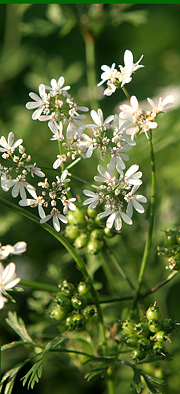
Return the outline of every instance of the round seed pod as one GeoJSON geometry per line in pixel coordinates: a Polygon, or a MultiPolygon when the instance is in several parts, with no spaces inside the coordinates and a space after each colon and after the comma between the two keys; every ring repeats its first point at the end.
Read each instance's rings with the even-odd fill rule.
{"type": "Polygon", "coordinates": [[[71,303],[74,309],[79,310],[85,308],[87,304],[87,299],[84,297],[78,294],[75,294],[71,299],[71,303]]]}
{"type": "Polygon", "coordinates": [[[94,239],[92,240],[90,240],[87,245],[87,249],[88,253],[92,254],[96,254],[102,250],[103,246],[103,241],[94,239]]]}

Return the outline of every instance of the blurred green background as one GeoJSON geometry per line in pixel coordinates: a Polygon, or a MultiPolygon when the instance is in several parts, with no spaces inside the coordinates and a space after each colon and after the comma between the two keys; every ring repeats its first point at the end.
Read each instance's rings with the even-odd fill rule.
{"type": "MultiPolygon", "coordinates": [[[[29,91],[38,92],[38,84],[43,83],[49,85],[51,78],[57,79],[63,74],[67,85],[71,85],[71,93],[77,103],[93,109],[102,108],[105,116],[112,114],[125,99],[122,92],[118,91],[110,98],[103,96],[103,90],[94,86],[100,81],[101,65],[106,64],[110,66],[114,62],[123,65],[123,56],[126,49],[133,51],[135,63],[143,53],[142,64],[146,66],[133,75],[133,81],[126,87],[131,95],[135,94],[140,102],[149,97],[174,95],[175,100],[173,109],[166,114],[159,117],[159,127],[154,132],[154,146],[156,154],[157,182],[158,198],[156,212],[155,230],[149,268],[145,276],[144,289],[150,288],[167,276],[165,269],[166,262],[163,258],[157,257],[156,248],[161,241],[165,229],[175,228],[179,225],[180,213],[179,197],[180,193],[180,46],[180,4],[143,4],[139,5],[109,4],[33,4],[0,4],[0,125],[1,135],[7,136],[12,130],[17,138],[23,138],[27,153],[31,154],[34,161],[40,166],[51,166],[56,157],[55,144],[49,144],[50,135],[46,123],[31,120],[31,111],[26,110],[25,105],[29,98],[29,91]]],[[[26,255],[13,260],[17,263],[17,271],[21,278],[56,284],[64,279],[77,282],[82,278],[67,254],[43,229],[3,207],[0,205],[0,238],[3,245],[23,240],[27,242],[28,248],[26,255]]],[[[70,365],[68,360],[59,357],[58,360],[51,358],[44,364],[43,380],[35,387],[34,393],[47,394],[53,388],[53,394],[61,392],[65,394],[70,392],[81,394],[93,392],[99,394],[104,393],[104,383],[100,380],[88,384],[74,366],[70,365]]],[[[147,226],[147,217],[135,214],[133,227],[123,226],[122,241],[116,244],[116,253],[134,282],[136,282],[145,238],[145,230],[147,226]]],[[[179,276],[145,301],[148,305],[157,299],[164,318],[170,316],[180,322],[179,299],[180,295],[179,276]]],[[[163,394],[180,394],[180,337],[178,331],[173,334],[171,349],[175,356],[171,363],[164,363],[166,386],[161,388],[163,394]]],[[[9,310],[15,310],[28,323],[36,323],[28,303],[31,291],[26,290],[23,295],[16,295],[17,305],[8,304],[1,313],[1,328],[2,343],[13,340],[15,335],[3,324],[9,310]]],[[[137,141],[137,145],[130,153],[130,162],[139,164],[143,174],[142,194],[150,196],[150,171],[146,138],[143,134],[137,141]]],[[[95,271],[95,280],[102,283],[102,295],[111,293],[98,258],[87,257],[87,263],[90,270],[95,271]]],[[[77,167],[78,175],[86,178],[90,181],[95,174],[98,156],[91,163],[87,160],[77,167]]],[[[11,351],[3,356],[2,365],[3,370],[9,368],[23,356],[23,351],[11,351]]],[[[123,379],[119,373],[119,389],[122,394],[131,393],[128,378],[123,370],[123,379]]],[[[125,304],[119,304],[119,312],[113,310],[112,306],[107,308],[107,316],[119,316],[125,304]]],[[[120,295],[129,294],[125,284],[119,280],[120,295]]],[[[27,392],[17,381],[13,393],[27,392]]],[[[81,193],[81,185],[73,182],[74,193],[81,193]]],[[[0,192],[1,197],[12,200],[9,193],[0,192]]]]}

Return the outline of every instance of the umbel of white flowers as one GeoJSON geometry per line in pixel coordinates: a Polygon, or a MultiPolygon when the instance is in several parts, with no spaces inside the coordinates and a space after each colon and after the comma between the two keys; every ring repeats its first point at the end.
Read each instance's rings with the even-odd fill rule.
{"type": "MultiPolygon", "coordinates": [[[[17,277],[15,272],[16,270],[16,266],[14,262],[10,262],[4,269],[4,267],[1,261],[0,264],[0,309],[4,308],[4,304],[9,300],[4,296],[4,292],[13,288],[18,284],[21,279],[17,277]]],[[[8,244],[8,245],[3,246],[2,247],[0,243],[0,258],[1,260],[5,260],[10,254],[19,255],[25,252],[27,247],[27,245],[23,240],[22,242],[18,242],[13,246],[8,244]]]]}

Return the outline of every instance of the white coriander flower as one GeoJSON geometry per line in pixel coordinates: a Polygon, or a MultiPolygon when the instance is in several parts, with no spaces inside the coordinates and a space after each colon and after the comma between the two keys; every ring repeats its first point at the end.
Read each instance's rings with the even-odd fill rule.
{"type": "Polygon", "coordinates": [[[132,224],[132,221],[130,217],[128,217],[128,215],[121,211],[121,207],[113,209],[110,207],[108,207],[105,212],[98,214],[98,216],[100,219],[105,217],[108,216],[109,216],[106,222],[106,227],[111,228],[112,228],[113,224],[114,224],[115,229],[119,232],[122,226],[122,218],[124,222],[130,225],[132,224]]]}
{"type": "Polygon", "coordinates": [[[142,184],[142,180],[140,179],[142,176],[142,172],[137,170],[139,169],[139,166],[136,164],[132,165],[126,172],[124,175],[121,168],[117,163],[116,168],[120,175],[120,181],[123,182],[124,180],[125,185],[127,188],[131,185],[138,185],[142,184]]]}
{"type": "Polygon", "coordinates": [[[112,82],[111,84],[109,81],[108,86],[104,91],[104,95],[109,96],[110,96],[116,91],[116,87],[112,82]]]}
{"type": "Polygon", "coordinates": [[[10,254],[19,255],[25,252],[27,247],[27,246],[26,242],[22,241],[19,242],[18,242],[13,246],[8,244],[2,247],[0,243],[0,260],[3,260],[7,258],[10,254]]]}
{"type": "Polygon", "coordinates": [[[174,101],[174,98],[171,94],[164,99],[163,100],[161,96],[159,99],[158,105],[156,106],[152,99],[148,98],[147,99],[147,100],[152,107],[153,109],[153,114],[155,115],[161,112],[163,112],[167,110],[167,109],[171,107],[174,101]]]}
{"type": "Polygon", "coordinates": [[[34,177],[34,175],[36,175],[40,177],[44,177],[45,175],[41,170],[39,167],[36,167],[36,163],[35,163],[32,165],[27,166],[27,170],[30,172],[32,177],[34,177]]]}
{"type": "MultiPolygon", "coordinates": [[[[26,106],[27,109],[33,109],[38,108],[33,112],[32,116],[32,119],[35,120],[39,119],[40,116],[45,108],[45,107],[49,105],[49,103],[47,95],[45,91],[45,86],[44,84],[40,84],[39,87],[39,97],[36,93],[30,92],[29,95],[34,101],[30,102],[27,103],[26,106]]],[[[51,115],[47,115],[45,120],[49,120],[51,119],[51,115]]]]}
{"type": "Polygon", "coordinates": [[[140,179],[142,176],[142,172],[137,170],[139,169],[139,166],[135,164],[134,164],[127,170],[124,177],[125,183],[127,183],[129,185],[138,185],[142,184],[142,180],[140,179]]]}
{"type": "Polygon", "coordinates": [[[109,80],[113,77],[114,71],[118,71],[115,68],[115,63],[113,63],[111,67],[110,67],[106,65],[102,65],[101,68],[103,70],[103,74],[102,72],[101,77],[102,81],[98,83],[97,87],[101,85],[108,80],[109,80]]]}
{"type": "Polygon", "coordinates": [[[120,118],[123,119],[128,120],[132,120],[134,122],[136,121],[133,119],[133,115],[139,116],[142,112],[140,108],[139,110],[139,104],[137,98],[135,96],[131,96],[130,101],[131,106],[126,104],[120,105],[120,109],[122,112],[120,114],[120,118]]]}
{"type": "Polygon", "coordinates": [[[58,233],[60,230],[60,221],[61,221],[66,224],[68,223],[68,222],[67,218],[63,215],[62,215],[58,209],[54,207],[51,211],[52,212],[40,220],[40,224],[41,222],[42,224],[48,221],[52,218],[53,222],[53,226],[54,228],[58,233]]]}
{"type": "Polygon", "coordinates": [[[9,181],[6,175],[7,174],[2,174],[1,177],[1,186],[2,190],[6,192],[9,191],[8,181],[9,181]]]}
{"type": "Polygon", "coordinates": [[[143,54],[140,58],[136,63],[133,63],[133,55],[131,51],[130,50],[126,50],[124,54],[124,65],[126,66],[122,67],[120,64],[119,67],[122,74],[122,82],[121,86],[124,86],[124,84],[129,83],[132,79],[131,74],[140,68],[144,67],[143,65],[139,65],[139,64],[143,57],[143,54]]]}
{"type": "Polygon", "coordinates": [[[131,127],[126,130],[126,132],[129,136],[130,135],[132,142],[134,142],[134,139],[135,135],[139,133],[139,127],[137,126],[133,127],[131,127]]]}
{"type": "Polygon", "coordinates": [[[85,127],[91,128],[89,127],[96,128],[102,128],[103,130],[109,127],[109,123],[114,120],[114,115],[112,115],[108,116],[104,121],[103,113],[101,109],[98,109],[97,113],[95,110],[92,110],[91,112],[91,116],[95,124],[89,125],[85,127]]]}
{"type": "Polygon", "coordinates": [[[69,118],[69,123],[67,127],[66,133],[66,137],[69,139],[72,138],[73,135],[77,133],[77,135],[81,135],[85,128],[85,126],[81,120],[87,118],[83,115],[79,115],[79,116],[74,117],[70,119],[69,118]]]}
{"type": "Polygon", "coordinates": [[[82,151],[82,154],[84,158],[90,158],[92,156],[93,152],[94,142],[92,138],[87,135],[83,133],[80,137],[78,141],[77,142],[77,146],[80,151],[82,151]]]}
{"type": "Polygon", "coordinates": [[[1,262],[0,265],[0,309],[2,309],[4,305],[5,302],[7,302],[7,298],[3,296],[2,292],[10,289],[17,285],[18,282],[19,284],[20,278],[17,278],[15,274],[16,266],[13,262],[10,262],[6,267],[5,269],[2,264],[1,262]]]}
{"type": "Polygon", "coordinates": [[[62,163],[66,161],[66,156],[64,155],[57,155],[57,158],[53,164],[53,168],[56,169],[60,167],[62,167],[62,163]]]}
{"type": "Polygon", "coordinates": [[[0,152],[7,152],[8,154],[12,154],[16,148],[22,144],[23,140],[22,139],[18,139],[15,143],[14,140],[14,136],[13,132],[10,132],[8,135],[8,137],[7,142],[4,136],[3,135],[0,139],[0,152]]]}
{"type": "Polygon", "coordinates": [[[58,176],[56,176],[57,182],[59,184],[64,185],[64,183],[70,182],[70,179],[65,177],[68,175],[68,171],[67,169],[63,171],[60,177],[58,176]]]}
{"type": "Polygon", "coordinates": [[[64,138],[63,133],[63,125],[61,121],[59,124],[59,126],[54,120],[50,120],[48,123],[48,126],[54,135],[52,136],[51,140],[63,141],[64,138]]]}
{"type": "Polygon", "coordinates": [[[129,193],[124,196],[125,201],[129,202],[128,203],[126,211],[126,214],[131,218],[133,214],[133,207],[137,212],[141,213],[144,213],[144,207],[139,203],[146,203],[147,201],[146,197],[145,197],[142,195],[135,194],[139,187],[139,185],[135,185],[129,193]]]}
{"type": "Polygon", "coordinates": [[[94,179],[98,182],[110,184],[110,183],[114,184],[115,178],[116,177],[112,177],[112,173],[113,167],[109,164],[108,163],[107,168],[108,171],[107,171],[100,165],[98,165],[97,170],[98,168],[98,172],[103,176],[99,177],[101,176],[95,176],[94,179]]]}
{"type": "Polygon", "coordinates": [[[102,196],[97,193],[94,193],[93,191],[85,190],[87,189],[83,190],[83,193],[87,196],[91,198],[86,199],[83,203],[83,205],[88,205],[89,203],[89,208],[92,209],[97,208],[95,207],[99,204],[98,203],[103,201],[103,200],[102,196]]]}
{"type": "Polygon", "coordinates": [[[117,164],[120,169],[120,166],[122,170],[126,168],[125,167],[124,161],[128,161],[129,160],[129,156],[127,156],[124,152],[131,150],[132,146],[127,144],[128,145],[123,146],[120,148],[116,148],[114,147],[111,151],[111,157],[110,166],[111,164],[112,168],[115,168],[116,164],[117,164]]]}
{"type": "Polygon", "coordinates": [[[8,180],[7,185],[8,189],[12,187],[12,197],[15,198],[20,194],[20,195],[22,199],[26,199],[26,189],[35,199],[36,197],[36,189],[30,184],[20,175],[16,179],[8,180]]]}
{"type": "Polygon", "coordinates": [[[58,80],[57,82],[54,78],[52,80],[51,78],[50,84],[51,82],[51,87],[46,86],[45,85],[46,89],[53,90],[54,94],[59,93],[61,93],[61,91],[66,90],[66,91],[70,89],[70,86],[65,86],[63,87],[65,80],[63,76],[61,76],[58,80]]]}
{"type": "Polygon", "coordinates": [[[43,208],[44,198],[40,196],[39,198],[36,194],[36,197],[33,199],[25,198],[19,201],[19,205],[24,207],[25,206],[30,206],[31,208],[38,207],[38,211],[39,217],[42,219],[46,217],[45,212],[43,208]]]}
{"type": "Polygon", "coordinates": [[[63,205],[63,214],[65,214],[66,215],[68,211],[69,208],[71,211],[75,211],[76,209],[76,204],[75,206],[74,201],[76,201],[76,198],[72,198],[66,199],[66,196],[63,200],[63,198],[61,198],[61,201],[63,205]]]}

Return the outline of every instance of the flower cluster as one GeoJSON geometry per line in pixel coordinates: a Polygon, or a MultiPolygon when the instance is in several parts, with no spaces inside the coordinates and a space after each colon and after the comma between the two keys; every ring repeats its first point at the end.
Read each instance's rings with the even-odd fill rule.
{"type": "Polygon", "coordinates": [[[31,165],[31,156],[26,154],[24,146],[22,144],[23,140],[19,139],[14,143],[14,136],[13,132],[10,132],[7,141],[3,135],[0,139],[0,152],[2,152],[2,158],[8,162],[9,166],[5,165],[6,166],[0,165],[1,187],[6,193],[12,187],[12,195],[15,199],[20,193],[21,198],[26,198],[27,194],[26,195],[27,190],[34,198],[35,194],[35,188],[26,180],[29,174],[32,178],[35,175],[40,177],[44,177],[45,175],[38,166],[37,168],[35,163],[31,165]]]}
{"type": "Polygon", "coordinates": [[[116,169],[118,173],[118,177],[112,175],[114,169],[112,165],[109,163],[106,170],[100,165],[98,165],[98,170],[101,176],[94,176],[95,181],[102,183],[97,189],[96,193],[85,189],[84,194],[89,197],[89,198],[84,201],[84,205],[89,204],[90,209],[94,209],[99,203],[104,204],[105,210],[97,215],[101,219],[108,216],[106,223],[106,228],[112,228],[113,224],[116,230],[119,231],[122,226],[122,220],[126,223],[130,225],[132,224],[132,220],[133,208],[140,213],[144,213],[144,209],[140,202],[143,203],[147,202],[147,199],[141,195],[135,194],[142,182],[141,180],[142,172],[138,171],[139,167],[137,164],[133,165],[124,173],[120,165],[116,163],[116,169]],[[126,210],[126,214],[123,210],[125,201],[127,203],[126,210]]]}
{"type": "Polygon", "coordinates": [[[104,95],[110,96],[115,92],[117,88],[122,87],[126,84],[130,82],[132,79],[131,74],[140,68],[144,67],[143,65],[139,65],[139,64],[142,59],[143,55],[140,58],[136,63],[133,63],[133,55],[131,51],[130,50],[126,50],[124,54],[124,67],[120,65],[119,66],[118,65],[119,69],[118,71],[115,67],[115,63],[113,63],[111,67],[104,65],[100,68],[104,71],[103,72],[101,76],[102,81],[97,85],[99,86],[101,85],[105,82],[107,82],[107,87],[104,92],[104,95]]]}
{"type": "Polygon", "coordinates": [[[147,100],[152,107],[152,111],[145,111],[140,108],[137,98],[133,95],[130,99],[130,105],[124,104],[120,106],[120,119],[125,120],[129,120],[134,124],[127,130],[127,134],[130,135],[132,140],[134,140],[134,136],[143,131],[148,139],[148,131],[157,128],[158,124],[155,120],[158,114],[168,109],[172,105],[174,100],[173,96],[169,95],[163,100],[160,96],[159,101],[157,107],[151,98],[147,98],[147,100]]]}
{"type": "MultiPolygon", "coordinates": [[[[10,262],[4,269],[4,267],[1,261],[0,264],[0,309],[4,308],[4,303],[7,302],[7,297],[6,299],[5,295],[7,296],[6,290],[10,290],[18,284],[20,280],[20,278],[16,277],[15,271],[16,269],[16,265],[12,262],[10,262]]],[[[19,255],[25,252],[27,246],[26,244],[23,240],[22,242],[18,242],[13,246],[8,244],[8,245],[3,246],[2,247],[0,243],[0,260],[4,260],[9,257],[10,254],[19,255]]]]}
{"type": "MultiPolygon", "coordinates": [[[[140,180],[142,173],[138,171],[138,165],[134,164],[124,173],[126,167],[125,163],[130,159],[127,154],[135,145],[134,136],[139,133],[144,132],[148,139],[148,131],[157,127],[156,117],[159,113],[164,111],[172,105],[173,97],[169,96],[164,99],[160,98],[157,106],[150,98],[147,99],[152,108],[151,112],[140,109],[137,98],[133,95],[130,99],[130,105],[124,104],[120,106],[120,114],[110,115],[105,119],[101,109],[91,111],[90,113],[93,123],[84,123],[86,116],[79,112],[87,112],[88,108],[76,104],[73,98],[69,93],[70,86],[64,86],[65,80],[62,76],[57,80],[51,79],[50,86],[39,84],[39,96],[31,91],[29,95],[32,100],[26,104],[26,109],[33,109],[32,120],[48,121],[48,127],[52,134],[50,140],[57,142],[59,153],[52,164],[53,170],[59,170],[55,180],[50,182],[42,170],[31,162],[31,156],[26,154],[22,139],[14,140],[14,134],[10,132],[6,141],[4,135],[0,139],[0,150],[3,160],[12,163],[8,166],[0,164],[1,187],[6,192],[12,188],[12,195],[15,199],[20,193],[21,199],[18,203],[22,206],[37,207],[41,223],[45,223],[52,218],[55,230],[60,232],[60,221],[66,224],[68,220],[66,216],[69,210],[73,211],[77,208],[74,203],[76,199],[71,195],[70,188],[67,183],[71,180],[67,179],[68,169],[76,164],[76,160],[87,159],[91,158],[95,150],[99,151],[100,160],[107,162],[107,171],[99,164],[98,169],[101,176],[97,176],[93,179],[102,184],[97,187],[96,193],[85,189],[84,194],[89,198],[84,201],[85,205],[90,203],[90,209],[94,209],[99,204],[106,210],[100,213],[98,218],[108,217],[106,224],[109,229],[114,225],[116,230],[120,231],[122,224],[122,219],[128,224],[132,224],[133,208],[140,213],[145,212],[141,204],[147,201],[145,197],[136,193],[142,181],[140,180]],[[29,174],[33,179],[35,175],[46,179],[42,182],[38,182],[37,186],[42,188],[40,193],[28,180],[29,174]],[[117,177],[112,175],[113,170],[118,172],[117,177]]],[[[132,80],[132,74],[143,66],[139,64],[143,56],[134,64],[131,50],[126,50],[124,56],[124,66],[119,65],[119,72],[115,67],[114,62],[111,68],[103,65],[102,81],[97,86],[107,82],[107,88],[103,94],[110,96],[117,88],[121,88],[132,80]]]]}
{"type": "Polygon", "coordinates": [[[40,220],[41,223],[45,223],[52,218],[54,227],[57,232],[61,231],[60,230],[60,220],[64,223],[68,222],[67,218],[64,215],[67,215],[68,209],[72,210],[72,211],[76,209],[74,202],[77,198],[68,198],[67,194],[70,190],[70,187],[66,187],[66,184],[71,180],[66,177],[68,173],[68,170],[64,170],[61,176],[56,176],[56,180],[49,184],[47,177],[44,182],[39,182],[38,184],[42,189],[41,195],[35,194],[34,198],[29,199],[25,198],[19,201],[19,205],[23,206],[38,207],[38,212],[41,219],[40,220]],[[60,201],[63,208],[63,214],[60,211],[57,207],[57,205],[60,201]],[[50,213],[46,215],[45,208],[50,208],[50,213]]]}

